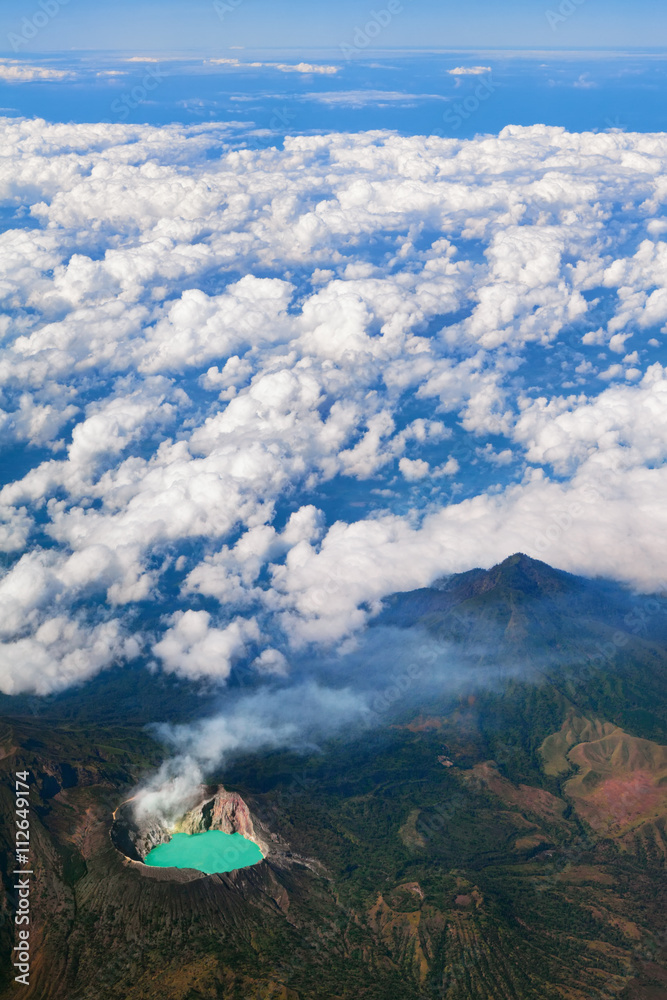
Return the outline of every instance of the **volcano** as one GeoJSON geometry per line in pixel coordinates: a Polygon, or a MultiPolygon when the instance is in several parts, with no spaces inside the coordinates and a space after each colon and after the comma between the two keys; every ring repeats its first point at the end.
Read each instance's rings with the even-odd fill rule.
{"type": "MultiPolygon", "coordinates": [[[[112,843],[125,859],[132,863],[141,865],[145,874],[158,871],[157,877],[163,878],[165,869],[161,864],[157,869],[146,864],[146,859],[157,847],[170,843],[175,835],[200,835],[204,833],[219,832],[229,836],[238,835],[258,848],[262,858],[268,857],[275,848],[268,830],[264,836],[256,831],[260,829],[259,821],[254,820],[247,805],[238,793],[228,791],[220,785],[211,796],[203,787],[201,801],[170,825],[160,815],[142,815],[138,819],[137,800],[131,799],[123,803],[114,813],[111,834],[112,843]]],[[[173,877],[178,878],[177,871],[197,872],[201,876],[209,873],[180,866],[166,871],[173,871],[173,877]]]]}
{"type": "MultiPolygon", "coordinates": [[[[470,662],[470,684],[464,693],[432,692],[418,706],[399,704],[370,730],[341,737],[301,754],[285,749],[228,761],[194,806],[172,821],[136,813],[130,796],[164,760],[166,751],[145,730],[146,719],[129,726],[120,698],[117,718],[106,725],[91,720],[92,702],[76,692],[20,715],[4,716],[0,733],[2,847],[11,858],[13,811],[10,781],[18,767],[33,773],[31,843],[35,887],[33,982],[19,993],[28,1000],[210,1000],[255,997],[289,1000],[415,1000],[490,997],[645,1000],[662,997],[667,976],[664,912],[667,813],[664,799],[667,733],[667,606],[663,597],[641,597],[607,581],[581,579],[518,555],[489,571],[475,570],[386,601],[383,622],[440,640],[470,662]],[[259,863],[222,874],[146,865],[146,856],[177,833],[195,835],[214,830],[251,839],[264,855],[259,863]],[[491,689],[478,682],[477,663],[501,660],[536,665],[491,689]]],[[[0,911],[3,953],[12,951],[11,876],[5,863],[0,911]]],[[[10,968],[3,966],[0,996],[14,997],[10,968]]],[[[129,673],[113,682],[131,687],[135,678],[129,673]]]]}

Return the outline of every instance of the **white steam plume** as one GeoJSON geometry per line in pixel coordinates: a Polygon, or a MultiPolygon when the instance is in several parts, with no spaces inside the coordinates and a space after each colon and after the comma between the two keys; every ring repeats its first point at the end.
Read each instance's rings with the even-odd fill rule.
{"type": "Polygon", "coordinates": [[[229,712],[189,725],[159,727],[159,736],[176,749],[176,755],[167,761],[139,790],[134,799],[135,816],[141,820],[155,815],[169,827],[199,800],[205,776],[240,753],[261,751],[283,747],[305,748],[313,745],[314,740],[330,735],[346,726],[369,722],[374,714],[367,695],[356,693],[351,689],[333,690],[311,681],[282,690],[263,689],[239,699],[229,712]]]}

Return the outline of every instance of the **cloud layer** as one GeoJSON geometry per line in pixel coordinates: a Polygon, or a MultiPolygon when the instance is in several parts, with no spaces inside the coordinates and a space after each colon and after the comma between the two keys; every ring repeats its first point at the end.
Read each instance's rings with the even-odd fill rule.
{"type": "Polygon", "coordinates": [[[500,136],[461,141],[373,132],[286,139],[284,149],[246,149],[227,125],[155,128],[97,124],[76,126],[4,119],[2,130],[0,278],[6,313],[0,318],[0,425],[6,458],[0,501],[0,690],[49,692],[77,683],[115,663],[141,654],[156,667],[192,679],[223,682],[241,661],[262,676],[285,676],[296,650],[339,643],[365,624],[386,595],[522,550],[571,571],[606,574],[647,589],[660,585],[667,556],[664,459],[667,418],[665,232],[667,135],[568,134],[557,127],[507,128],[500,136]]]}

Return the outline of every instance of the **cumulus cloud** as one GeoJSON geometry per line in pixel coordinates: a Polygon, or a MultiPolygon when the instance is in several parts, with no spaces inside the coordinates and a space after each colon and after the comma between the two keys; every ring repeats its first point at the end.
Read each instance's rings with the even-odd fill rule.
{"type": "Polygon", "coordinates": [[[523,443],[528,461],[540,465],[552,465],[560,474],[569,472],[593,455],[615,467],[650,466],[663,463],[667,457],[667,372],[658,362],[649,367],[639,384],[631,386],[613,386],[590,400],[587,396],[530,400],[521,400],[523,412],[514,429],[514,439],[523,443]]]}
{"type": "Polygon", "coordinates": [[[11,220],[0,236],[0,286],[8,307],[0,323],[0,428],[7,457],[0,490],[0,683],[3,691],[56,691],[128,657],[146,655],[158,668],[195,681],[225,682],[238,663],[268,684],[290,673],[295,649],[338,643],[368,623],[386,595],[523,550],[574,572],[603,573],[648,589],[660,583],[664,564],[664,337],[667,321],[664,229],[655,225],[667,192],[665,135],[581,134],[540,126],[464,141],[377,132],[289,137],[282,148],[247,149],[234,126],[67,125],[3,118],[0,198],[11,220]],[[139,610],[154,601],[155,634],[143,635],[139,610]],[[177,606],[160,620],[160,602],[167,589],[177,606]],[[11,226],[13,212],[34,226],[11,226]]]}
{"type": "Polygon", "coordinates": [[[289,665],[287,659],[279,650],[268,648],[263,650],[260,656],[255,659],[252,666],[261,674],[282,677],[288,676],[289,670],[289,665]]]}
{"type": "Polygon", "coordinates": [[[39,81],[55,82],[72,78],[72,72],[47,67],[34,65],[17,60],[0,59],[0,79],[7,83],[27,83],[39,81]]]}
{"type": "Polygon", "coordinates": [[[136,638],[123,637],[119,621],[112,621],[90,628],[61,616],[44,620],[32,635],[0,644],[0,691],[12,695],[28,692],[45,695],[82,683],[113,664],[134,658],[138,655],[140,647],[136,638]]]}
{"type": "Polygon", "coordinates": [[[462,76],[477,76],[487,74],[491,72],[491,67],[485,66],[471,66],[467,67],[463,66],[459,66],[452,69],[448,70],[448,74],[459,77],[462,76]]]}
{"type": "Polygon", "coordinates": [[[161,661],[166,672],[193,679],[212,678],[224,680],[229,676],[234,660],[244,653],[248,642],[258,640],[260,636],[259,629],[255,620],[238,619],[221,629],[210,626],[211,618],[209,612],[188,610],[184,612],[177,612],[171,619],[171,625],[160,641],[153,646],[153,652],[161,661]]]}
{"type": "Polygon", "coordinates": [[[425,460],[411,460],[405,457],[399,460],[399,468],[404,477],[409,481],[414,481],[422,479],[430,474],[430,466],[425,460]]]}

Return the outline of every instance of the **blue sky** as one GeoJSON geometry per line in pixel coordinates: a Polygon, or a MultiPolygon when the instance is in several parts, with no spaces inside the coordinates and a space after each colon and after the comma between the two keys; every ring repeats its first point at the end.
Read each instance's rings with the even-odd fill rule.
{"type": "MultiPolygon", "coordinates": [[[[212,51],[229,46],[262,47],[336,48],[345,43],[377,13],[386,10],[388,3],[348,0],[319,4],[304,0],[277,3],[272,0],[218,0],[218,11],[213,0],[159,0],[120,0],[112,5],[92,0],[3,0],[0,12],[0,48],[12,49],[1,40],[20,30],[24,18],[43,20],[42,11],[46,11],[48,20],[21,51],[30,52],[77,49],[212,51]]],[[[615,0],[517,0],[500,4],[492,0],[468,0],[464,3],[441,0],[393,0],[398,9],[377,38],[377,46],[514,46],[525,47],[650,46],[666,36],[667,12],[659,0],[637,0],[632,4],[615,0]],[[549,21],[549,10],[563,19],[549,21]]]]}
{"type": "Polygon", "coordinates": [[[228,50],[214,56],[139,56],[117,53],[13,53],[0,64],[0,109],[8,116],[41,117],[51,121],[195,124],[216,121],[245,123],[244,131],[261,130],[264,136],[255,140],[265,146],[280,141],[283,135],[327,131],[357,132],[369,129],[393,129],[403,134],[444,135],[459,138],[500,131],[507,125],[555,124],[571,131],[602,131],[613,128],[640,133],[667,130],[667,109],[662,96],[667,85],[667,67],[663,53],[508,53],[500,50],[372,53],[361,45],[349,54],[316,52],[304,55],[291,52],[228,50]]]}

